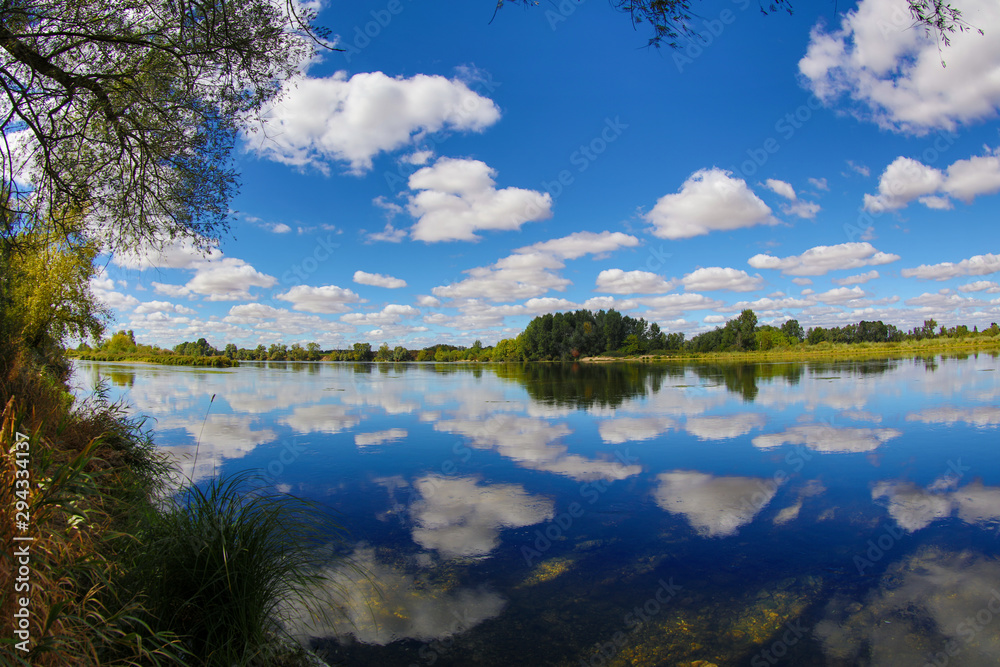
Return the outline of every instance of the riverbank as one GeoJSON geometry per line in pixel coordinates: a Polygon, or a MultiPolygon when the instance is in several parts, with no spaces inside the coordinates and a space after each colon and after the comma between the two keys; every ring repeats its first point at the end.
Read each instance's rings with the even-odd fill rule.
{"type": "Polygon", "coordinates": [[[716,363],[781,362],[866,359],[883,357],[891,358],[921,357],[941,354],[956,355],[980,353],[1000,354],[1000,337],[978,337],[957,339],[931,339],[927,340],[879,343],[834,344],[825,342],[813,345],[805,344],[763,351],[717,352],[698,353],[678,350],[675,354],[659,355],[609,356],[605,355],[579,358],[579,362],[590,363],[639,362],[652,363],[683,361],[711,362],[716,363]]]}
{"type": "Polygon", "coordinates": [[[100,388],[86,401],[69,393],[63,365],[43,366],[30,354],[5,346],[0,368],[0,478],[0,503],[11,512],[0,533],[7,559],[14,553],[16,568],[0,567],[0,665],[95,665],[108,664],[317,666],[325,664],[282,632],[283,610],[288,600],[307,600],[331,554],[326,547],[340,530],[317,505],[279,492],[249,473],[214,479],[196,486],[178,476],[176,468],[157,447],[144,419],[121,402],[111,402],[100,388]]]}
{"type": "Polygon", "coordinates": [[[84,352],[72,350],[66,350],[66,356],[71,359],[104,362],[144,363],[178,366],[224,368],[239,367],[239,362],[224,356],[157,355],[140,355],[124,353],[84,352]]]}

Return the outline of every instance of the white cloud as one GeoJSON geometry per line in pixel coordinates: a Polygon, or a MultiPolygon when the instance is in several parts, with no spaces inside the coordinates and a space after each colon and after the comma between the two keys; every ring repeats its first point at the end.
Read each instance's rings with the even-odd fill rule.
{"type": "Polygon", "coordinates": [[[727,290],[737,292],[747,292],[760,289],[764,282],[761,275],[751,276],[744,271],[732,268],[716,267],[703,267],[685,275],[682,281],[686,291],[706,291],[727,290]]]}
{"type": "Polygon", "coordinates": [[[867,242],[853,242],[829,246],[814,246],[800,255],[780,258],[765,254],[758,254],[748,260],[748,265],[758,269],[780,269],[784,275],[803,276],[814,276],[823,275],[833,270],[852,269],[875,265],[882,265],[898,260],[899,256],[878,251],[867,242]]]}
{"type": "Polygon", "coordinates": [[[829,186],[826,178],[815,178],[811,177],[807,180],[812,186],[818,190],[829,191],[829,186]]]}
{"type": "Polygon", "coordinates": [[[674,283],[666,280],[658,274],[646,271],[635,270],[626,272],[620,269],[608,269],[600,272],[596,280],[596,291],[622,295],[633,294],[651,294],[667,292],[673,287],[674,283]]]}
{"type": "Polygon", "coordinates": [[[634,301],[648,307],[647,318],[653,321],[669,320],[683,315],[689,311],[693,311],[717,308],[723,306],[723,302],[692,292],[680,294],[669,294],[661,296],[639,298],[634,301]]]}
{"type": "Polygon", "coordinates": [[[781,206],[781,211],[787,215],[793,215],[805,219],[814,219],[821,209],[819,205],[815,203],[802,200],[797,201],[787,204],[781,206]]]}
{"type": "Polygon", "coordinates": [[[139,304],[133,311],[137,314],[141,314],[161,312],[166,313],[195,314],[194,310],[183,306],[164,301],[150,301],[139,304]]]}
{"type": "Polygon", "coordinates": [[[356,174],[371,169],[374,155],[408,146],[415,138],[445,130],[480,132],[500,119],[500,111],[492,101],[472,91],[461,80],[420,74],[408,78],[390,77],[381,72],[358,73],[348,78],[346,72],[340,71],[327,78],[300,77],[286,82],[280,102],[264,115],[259,141],[253,147],[259,154],[282,163],[298,166],[312,165],[326,172],[328,161],[345,161],[356,174]]]}
{"type": "Polygon", "coordinates": [[[397,229],[390,223],[386,223],[383,231],[379,232],[366,233],[366,239],[371,242],[376,242],[378,241],[394,243],[399,243],[408,236],[406,229],[397,229]]]}
{"type": "Polygon", "coordinates": [[[166,284],[155,281],[152,281],[152,285],[156,293],[171,297],[191,296],[190,290],[188,290],[185,286],[181,285],[166,284]]]}
{"type": "Polygon", "coordinates": [[[620,444],[632,441],[641,441],[655,439],[675,426],[675,422],[668,417],[619,417],[600,421],[598,428],[601,439],[605,442],[611,444],[620,444]]]}
{"type": "Polygon", "coordinates": [[[215,260],[223,258],[223,254],[218,248],[212,247],[198,248],[192,241],[185,239],[166,241],[153,245],[146,245],[132,252],[118,252],[112,258],[112,263],[123,268],[143,270],[151,268],[166,269],[170,268],[183,269],[192,269],[208,260],[215,260]]]}
{"type": "Polygon", "coordinates": [[[766,187],[783,197],[790,200],[796,200],[797,196],[792,185],[784,181],[769,178],[765,182],[766,187]]]}
{"type": "Polygon", "coordinates": [[[329,314],[347,312],[350,308],[349,304],[357,303],[361,301],[359,296],[351,290],[333,285],[315,287],[303,285],[299,285],[291,287],[287,292],[277,295],[277,299],[291,302],[293,309],[306,312],[329,314]]]}
{"type": "Polygon", "coordinates": [[[624,247],[635,247],[640,243],[636,237],[620,232],[603,231],[598,233],[585,231],[571,233],[567,236],[536,243],[516,250],[515,253],[545,253],[564,259],[576,259],[587,254],[602,255],[624,247]]]}
{"type": "Polygon", "coordinates": [[[966,292],[986,291],[988,293],[1000,293],[1000,284],[993,281],[981,280],[957,287],[959,291],[966,292]]]}
{"type": "Polygon", "coordinates": [[[853,285],[864,284],[879,277],[879,274],[877,270],[873,270],[860,274],[858,274],[838,279],[833,279],[832,282],[838,285],[844,286],[853,285]]]}
{"type": "Polygon", "coordinates": [[[698,170],[686,180],[678,193],[665,195],[659,199],[654,207],[644,218],[654,226],[650,230],[656,237],[673,239],[686,238],[706,234],[712,231],[732,230],[763,224],[773,225],[778,222],[771,214],[771,209],[755,195],[742,179],[734,177],[732,173],[718,168],[698,170]]]}
{"type": "Polygon", "coordinates": [[[508,302],[540,296],[551,290],[563,291],[572,283],[555,272],[565,267],[564,259],[575,259],[589,253],[606,253],[621,247],[633,247],[640,241],[632,236],[616,232],[577,232],[567,236],[527,246],[487,267],[478,267],[464,271],[469,277],[459,282],[433,288],[432,292],[435,297],[453,299],[485,299],[497,302],[508,302]]]}
{"type": "Polygon", "coordinates": [[[379,312],[365,313],[348,313],[340,318],[342,322],[362,326],[383,326],[396,324],[402,320],[418,316],[420,314],[417,309],[409,305],[389,304],[379,312]]]}
{"type": "Polygon", "coordinates": [[[542,220],[551,217],[552,198],[549,194],[513,187],[496,190],[494,178],[497,172],[481,161],[466,159],[440,158],[432,166],[424,167],[409,177],[409,188],[418,192],[409,196],[407,211],[418,220],[411,229],[411,236],[415,239],[430,242],[461,240],[478,240],[477,230],[517,230],[526,222],[542,220]]]}
{"type": "Polygon", "coordinates": [[[939,191],[945,183],[945,176],[940,170],[927,166],[913,158],[897,157],[885,170],[879,180],[878,195],[864,195],[864,206],[866,210],[877,212],[900,209],[913,200],[939,191]]]}
{"type": "Polygon", "coordinates": [[[193,278],[184,287],[191,292],[205,296],[208,301],[221,301],[250,300],[254,298],[249,291],[250,287],[270,288],[277,283],[277,278],[260,272],[243,260],[235,258],[224,258],[216,261],[200,263],[193,278]]]}
{"type": "Polygon", "coordinates": [[[435,297],[428,295],[420,295],[417,299],[417,305],[424,307],[428,307],[435,308],[440,306],[441,304],[440,300],[435,297]]]}
{"type": "Polygon", "coordinates": [[[373,274],[358,270],[354,273],[353,280],[355,283],[392,289],[406,287],[407,283],[401,279],[377,273],[373,274]]]}
{"type": "Polygon", "coordinates": [[[1000,62],[1000,41],[993,38],[1000,28],[1000,6],[992,0],[966,0],[961,5],[963,21],[986,32],[984,37],[975,29],[949,34],[950,46],[941,46],[939,36],[916,27],[905,3],[898,0],[862,0],[855,9],[844,14],[839,29],[829,32],[821,25],[813,29],[807,52],[798,65],[814,94],[830,105],[846,95],[853,112],[858,117],[898,131],[922,133],[935,128],[949,128],[994,116],[1000,101],[1000,79],[996,75],[1000,62]]]}
{"type": "Polygon", "coordinates": [[[947,262],[931,265],[921,265],[915,268],[901,270],[901,275],[907,278],[914,277],[924,279],[930,279],[942,281],[961,276],[972,275],[985,275],[1000,271],[1000,255],[987,254],[985,255],[976,255],[957,263],[947,262]]]}
{"type": "Polygon", "coordinates": [[[822,293],[816,294],[814,298],[818,301],[823,303],[842,304],[847,304],[852,301],[868,296],[860,287],[856,286],[852,288],[846,287],[840,287],[832,289],[822,293]]]}
{"type": "Polygon", "coordinates": [[[864,204],[867,211],[878,212],[901,209],[915,199],[931,209],[944,210],[951,209],[953,205],[950,197],[954,197],[968,204],[977,196],[1000,192],[1000,149],[987,149],[984,155],[956,161],[943,172],[910,158],[899,157],[888,166],[880,178],[878,195],[864,195],[864,204]]]}

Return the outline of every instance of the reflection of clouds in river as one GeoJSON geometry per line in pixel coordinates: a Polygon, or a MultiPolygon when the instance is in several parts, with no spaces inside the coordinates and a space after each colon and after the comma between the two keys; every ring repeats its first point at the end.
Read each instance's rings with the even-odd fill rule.
{"type": "Polygon", "coordinates": [[[184,445],[160,446],[159,449],[175,459],[182,473],[197,481],[211,477],[223,464],[225,460],[245,457],[259,445],[274,441],[277,437],[276,433],[269,429],[254,430],[251,425],[254,418],[235,415],[210,415],[203,423],[173,418],[160,419],[158,429],[183,428],[191,435],[190,443],[184,445]],[[192,471],[196,447],[198,451],[196,469],[192,471]],[[200,447],[197,443],[200,435],[200,447]]]}
{"type": "Polygon", "coordinates": [[[348,408],[342,405],[330,404],[296,407],[291,414],[278,419],[279,423],[289,426],[298,433],[311,433],[316,432],[334,434],[351,429],[360,423],[361,417],[354,414],[349,414],[348,408]]]}
{"type": "Polygon", "coordinates": [[[675,426],[675,422],[669,418],[655,417],[622,417],[613,419],[603,420],[599,423],[598,431],[603,441],[612,444],[619,444],[631,441],[642,441],[656,438],[675,426]]]}
{"type": "Polygon", "coordinates": [[[983,525],[1000,520],[1000,488],[984,486],[981,482],[974,482],[953,491],[943,491],[953,485],[954,478],[935,481],[927,490],[909,482],[885,481],[878,483],[872,490],[872,500],[885,500],[890,516],[906,531],[913,532],[924,528],[936,520],[956,515],[967,524],[983,525]]]}
{"type": "Polygon", "coordinates": [[[487,420],[450,420],[437,423],[434,428],[439,431],[459,434],[469,438],[471,446],[483,449],[495,449],[498,453],[515,461],[527,468],[560,474],[579,481],[600,479],[611,480],[624,479],[642,471],[639,465],[624,465],[616,460],[589,459],[578,455],[568,454],[566,445],[550,443],[573,432],[565,424],[552,424],[543,420],[504,414],[497,414],[487,420]]]}
{"type": "Polygon", "coordinates": [[[659,485],[654,492],[654,499],[658,506],[669,512],[683,515],[697,532],[703,537],[722,537],[733,535],[742,526],[750,522],[774,497],[777,487],[772,481],[761,478],[729,476],[721,477],[694,471],[671,471],[658,475],[659,485]]]}
{"type": "Polygon", "coordinates": [[[987,406],[970,408],[944,407],[925,409],[919,412],[908,414],[905,420],[951,425],[962,422],[979,427],[990,427],[1000,425],[1000,407],[987,406]]]}
{"type": "Polygon", "coordinates": [[[809,480],[798,492],[796,501],[791,505],[780,510],[773,520],[774,525],[783,525],[797,519],[803,506],[805,498],[820,495],[826,491],[826,487],[818,480],[809,480]]]}
{"type": "Polygon", "coordinates": [[[372,548],[357,547],[350,559],[351,565],[340,565],[327,573],[330,578],[330,614],[325,623],[312,620],[301,610],[293,610],[292,634],[303,638],[353,635],[359,642],[380,645],[407,638],[428,641],[458,634],[500,614],[506,601],[497,593],[484,589],[450,588],[408,571],[403,566],[378,562],[372,548]]]}
{"type": "Polygon", "coordinates": [[[745,413],[722,416],[692,417],[686,420],[685,430],[702,440],[722,440],[734,438],[746,434],[752,430],[762,428],[766,423],[766,418],[762,413],[745,413]]]}
{"type": "Polygon", "coordinates": [[[949,664],[975,667],[996,665],[1000,658],[1000,562],[971,552],[947,552],[931,547],[923,547],[919,552],[889,567],[878,588],[869,593],[864,605],[837,597],[827,606],[825,617],[815,628],[814,635],[819,639],[828,658],[836,664],[860,664],[882,667],[901,665],[949,664]],[[944,655],[944,661],[929,659],[936,655],[944,655]]]}
{"type": "Polygon", "coordinates": [[[530,495],[522,486],[514,484],[479,485],[473,478],[449,478],[436,475],[430,475],[415,480],[414,485],[421,497],[410,506],[410,514],[414,521],[413,540],[427,549],[437,550],[444,558],[487,555],[497,547],[501,528],[516,528],[536,524],[551,518],[554,514],[554,502],[548,499],[530,495]]]}
{"type": "Polygon", "coordinates": [[[355,435],[355,443],[357,447],[362,447],[379,445],[404,439],[408,436],[408,431],[404,429],[396,428],[381,431],[365,433],[359,433],[355,435]]]}
{"type": "Polygon", "coordinates": [[[828,453],[856,453],[873,451],[888,440],[903,435],[900,431],[889,428],[876,429],[835,427],[827,424],[805,424],[788,428],[784,432],[760,435],[751,440],[754,446],[764,449],[781,446],[785,443],[803,445],[816,451],[828,453]]]}

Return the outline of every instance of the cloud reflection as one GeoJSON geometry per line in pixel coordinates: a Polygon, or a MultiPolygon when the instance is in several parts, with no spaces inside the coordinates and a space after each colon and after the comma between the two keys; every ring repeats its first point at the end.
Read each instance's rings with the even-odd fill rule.
{"type": "Polygon", "coordinates": [[[554,516],[554,503],[549,499],[530,495],[522,486],[515,484],[480,485],[474,478],[452,478],[435,475],[429,475],[415,480],[414,486],[421,497],[410,506],[410,514],[414,521],[413,540],[424,547],[436,551],[445,558],[488,555],[498,546],[500,530],[504,528],[518,528],[542,522],[554,516]]]}
{"type": "Polygon", "coordinates": [[[873,451],[886,441],[901,436],[901,432],[895,429],[887,428],[878,429],[837,427],[826,424],[817,424],[813,423],[790,427],[783,432],[757,436],[751,441],[754,446],[764,449],[776,447],[786,444],[794,444],[803,445],[816,451],[827,453],[857,453],[873,451]]]}
{"type": "Polygon", "coordinates": [[[683,515],[695,530],[703,537],[723,537],[735,534],[741,526],[749,523],[774,498],[777,488],[774,483],[762,478],[733,476],[719,477],[695,471],[671,471],[658,475],[659,485],[654,492],[654,499],[658,506],[671,513],[683,515]]]}

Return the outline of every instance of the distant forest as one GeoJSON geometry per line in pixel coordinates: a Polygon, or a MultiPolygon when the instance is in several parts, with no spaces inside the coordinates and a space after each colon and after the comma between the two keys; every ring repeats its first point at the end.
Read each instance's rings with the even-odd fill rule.
{"type": "Polygon", "coordinates": [[[770,351],[828,344],[891,343],[942,338],[962,338],[978,337],[1000,340],[1000,327],[995,323],[982,331],[962,324],[948,328],[931,319],[907,332],[881,321],[864,321],[839,327],[815,327],[804,330],[797,320],[791,318],[779,327],[759,324],[755,313],[749,308],[719,327],[686,340],[684,332],[668,333],[661,330],[658,324],[624,315],[613,309],[594,312],[583,309],[576,311],[542,315],[534,318],[521,334],[488,347],[477,340],[470,348],[440,344],[416,350],[384,343],[375,350],[370,343],[357,342],[350,349],[322,350],[317,343],[259,345],[255,348],[240,348],[231,342],[218,350],[204,338],[179,344],[170,349],[137,343],[132,331],[119,331],[93,348],[82,342],[73,355],[86,359],[140,358],[163,363],[174,363],[167,357],[194,359],[196,365],[226,366],[227,362],[250,361],[533,361],[568,360],[596,356],[625,357],[644,355],[675,356],[687,353],[770,351]]]}

